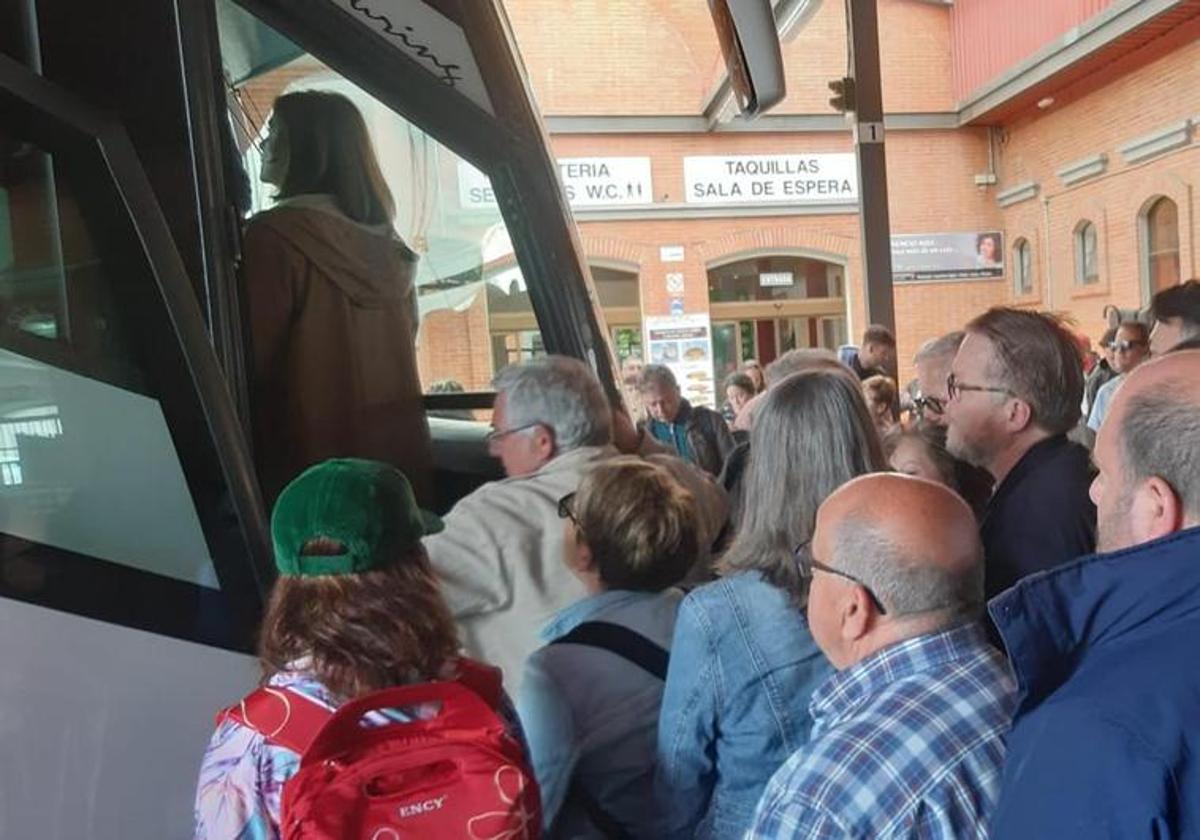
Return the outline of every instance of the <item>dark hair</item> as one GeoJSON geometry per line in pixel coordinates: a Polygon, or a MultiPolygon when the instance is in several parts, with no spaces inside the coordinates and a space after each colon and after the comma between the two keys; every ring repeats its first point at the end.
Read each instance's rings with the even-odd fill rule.
{"type": "Polygon", "coordinates": [[[698,559],[700,542],[698,515],[694,497],[665,468],[635,457],[621,457],[608,460],[590,470],[584,477],[575,496],[574,512],[583,540],[589,548],[600,580],[609,589],[658,592],[680,581],[698,559]]]}
{"type": "Polygon", "coordinates": [[[1004,307],[994,307],[970,322],[966,328],[967,334],[976,334],[988,339],[995,351],[996,367],[991,373],[1031,407],[1033,424],[1052,434],[1066,433],[1075,427],[1079,419],[1084,385],[1082,367],[1074,338],[1056,317],[1050,314],[1004,307]]]}
{"type": "Polygon", "coordinates": [[[862,344],[878,344],[893,348],[897,345],[893,332],[884,326],[877,324],[872,324],[865,329],[862,339],[862,344]]]}
{"type": "Polygon", "coordinates": [[[1101,348],[1109,348],[1115,340],[1117,332],[1117,327],[1109,327],[1103,334],[1100,341],[1101,348]]]}
{"type": "Polygon", "coordinates": [[[1151,306],[1153,317],[1160,322],[1178,318],[1183,322],[1185,335],[1190,337],[1194,334],[1200,334],[1200,280],[1193,279],[1163,290],[1154,296],[1151,306]]]}
{"type": "Polygon", "coordinates": [[[976,240],[976,248],[977,254],[980,253],[981,246],[984,241],[989,239],[992,240],[996,248],[997,256],[999,256],[1000,248],[1000,241],[999,234],[994,232],[978,234],[976,240]]]}
{"type": "Polygon", "coordinates": [[[1129,401],[1120,428],[1127,478],[1138,481],[1157,476],[1170,485],[1177,494],[1186,513],[1191,517],[1200,517],[1200,407],[1193,396],[1196,382],[1175,378],[1145,391],[1129,401]]]}
{"type": "Polygon", "coordinates": [[[881,442],[885,456],[890,460],[895,454],[901,443],[908,439],[919,442],[925,449],[937,470],[942,483],[956,490],[954,458],[946,448],[946,433],[944,429],[930,424],[922,424],[917,426],[908,428],[896,425],[884,435],[881,442]]]}
{"type": "Polygon", "coordinates": [[[356,222],[373,225],[390,224],[395,211],[394,200],[384,180],[362,115],[351,101],[341,94],[315,91],[300,91],[280,96],[273,105],[273,117],[282,123],[288,155],[288,166],[277,196],[283,198],[306,194],[331,194],[342,213],[356,222]]]}
{"type": "Polygon", "coordinates": [[[723,387],[726,389],[730,387],[736,387],[747,392],[752,397],[757,391],[753,381],[747,374],[739,372],[733,372],[725,379],[723,387]]]}
{"type": "Polygon", "coordinates": [[[793,550],[811,539],[818,506],[841,485],[858,475],[887,469],[877,432],[860,387],[844,365],[840,370],[812,369],[793,374],[771,387],[756,417],[751,434],[750,461],[743,479],[739,532],[721,564],[724,572],[758,571],[768,582],[789,593],[795,603],[802,606],[807,596],[807,583],[799,568],[793,550]]]}
{"type": "Polygon", "coordinates": [[[942,483],[954,490],[965,500],[980,521],[983,516],[992,493],[994,480],[986,470],[972,465],[953,456],[946,446],[948,428],[930,423],[921,423],[908,429],[897,425],[884,435],[882,441],[883,450],[889,462],[903,440],[916,440],[924,447],[940,476],[942,483]]]}
{"type": "MultiPolygon", "coordinates": [[[[271,593],[260,631],[259,656],[265,680],[277,673],[295,667],[295,661],[310,658],[306,669],[332,693],[348,700],[387,687],[437,678],[443,667],[457,655],[458,641],[456,626],[443,599],[423,548],[419,544],[388,566],[365,573],[317,576],[280,576],[271,593]]],[[[324,545],[304,546],[309,554],[322,554],[324,545]]]]}

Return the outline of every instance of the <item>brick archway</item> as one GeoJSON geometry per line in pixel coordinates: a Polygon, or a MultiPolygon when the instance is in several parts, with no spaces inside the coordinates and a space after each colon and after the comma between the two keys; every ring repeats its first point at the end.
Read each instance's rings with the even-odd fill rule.
{"type": "Polygon", "coordinates": [[[795,227],[780,226],[739,231],[702,244],[697,249],[706,265],[725,263],[744,254],[759,253],[773,250],[806,254],[818,259],[822,259],[848,266],[858,260],[856,240],[846,236],[827,232],[815,232],[795,227]]]}

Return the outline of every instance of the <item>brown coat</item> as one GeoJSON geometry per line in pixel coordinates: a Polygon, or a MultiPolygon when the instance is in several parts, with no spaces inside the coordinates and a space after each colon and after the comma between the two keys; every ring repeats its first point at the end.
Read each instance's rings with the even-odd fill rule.
{"type": "Polygon", "coordinates": [[[392,463],[407,473],[419,496],[427,496],[431,451],[414,351],[417,316],[415,282],[416,255],[390,233],[361,226],[329,209],[283,205],[255,216],[247,226],[241,279],[251,347],[251,396],[256,462],[268,506],[286,483],[307,466],[331,457],[366,457],[392,463]]]}

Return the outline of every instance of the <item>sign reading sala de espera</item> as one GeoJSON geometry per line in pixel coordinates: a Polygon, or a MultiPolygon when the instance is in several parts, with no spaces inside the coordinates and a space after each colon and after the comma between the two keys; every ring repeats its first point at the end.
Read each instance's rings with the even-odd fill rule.
{"type": "MultiPolygon", "coordinates": [[[[636,205],[653,203],[653,195],[650,157],[604,157],[600,158],[561,158],[557,160],[562,187],[569,204],[574,208],[622,205],[636,205]]],[[[497,207],[490,181],[483,173],[464,161],[458,161],[458,178],[460,206],[467,210],[497,207]]]]}
{"type": "Polygon", "coordinates": [[[690,156],[684,158],[684,177],[687,202],[701,204],[752,204],[775,203],[798,204],[839,204],[852,203],[858,201],[857,165],[852,153],[825,154],[716,156],[690,156]]]}

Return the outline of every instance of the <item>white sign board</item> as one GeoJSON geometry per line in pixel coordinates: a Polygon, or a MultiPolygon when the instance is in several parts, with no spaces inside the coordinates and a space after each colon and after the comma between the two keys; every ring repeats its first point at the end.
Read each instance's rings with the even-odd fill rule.
{"type": "Polygon", "coordinates": [[[666,287],[667,292],[672,295],[679,295],[683,294],[685,287],[685,278],[683,272],[669,272],[665,275],[666,287]]]}
{"type": "Polygon", "coordinates": [[[660,246],[660,261],[664,263],[671,262],[683,262],[685,258],[685,250],[683,246],[660,246]]]}
{"type": "Polygon", "coordinates": [[[857,169],[854,155],[850,153],[801,155],[701,156],[684,157],[684,174],[687,203],[699,204],[840,204],[856,202],[858,198],[857,169]]]}
{"type": "Polygon", "coordinates": [[[794,277],[792,272],[764,272],[759,274],[759,283],[760,287],[790,287],[794,285],[794,277]]]}
{"type": "Polygon", "coordinates": [[[715,388],[713,380],[713,363],[710,320],[708,315],[677,315],[669,317],[649,316],[644,317],[645,341],[644,346],[648,348],[649,360],[653,363],[666,365],[674,373],[683,396],[694,405],[715,406],[715,388]]]}
{"type": "Polygon", "coordinates": [[[368,28],[431,74],[442,84],[463,94],[489,113],[495,114],[464,30],[421,0],[333,0],[343,11],[368,28]]]}
{"type": "MultiPolygon", "coordinates": [[[[570,205],[574,208],[646,204],[653,202],[653,194],[650,157],[609,157],[605,158],[562,158],[557,161],[563,191],[570,205]]],[[[458,162],[459,202],[464,209],[485,209],[497,207],[495,197],[488,177],[463,160],[458,162]]]]}

